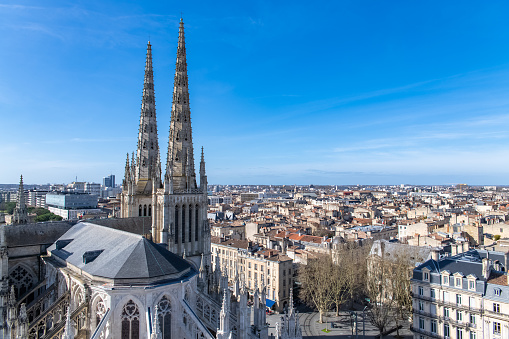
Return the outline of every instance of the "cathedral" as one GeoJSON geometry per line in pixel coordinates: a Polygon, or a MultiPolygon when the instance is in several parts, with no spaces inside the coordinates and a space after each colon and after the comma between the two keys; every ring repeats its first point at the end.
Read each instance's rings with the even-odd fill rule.
{"type": "MultiPolygon", "coordinates": [[[[162,177],[157,128],[152,61],[152,45],[148,42],[137,149],[126,163],[121,200],[121,218],[73,222],[29,223],[21,179],[13,225],[0,226],[0,329],[4,338],[113,339],[167,339],[172,338],[207,339],[269,339],[269,331],[266,319],[266,288],[249,290],[241,275],[236,274],[234,279],[228,279],[227,272],[222,272],[217,257],[212,268],[211,238],[207,216],[207,180],[203,150],[200,161],[200,185],[196,180],[189,99],[184,27],[182,18],[180,22],[166,169],[162,177]]],[[[286,339],[302,339],[298,317],[291,301],[287,314],[282,317],[271,337],[286,339]]]]}

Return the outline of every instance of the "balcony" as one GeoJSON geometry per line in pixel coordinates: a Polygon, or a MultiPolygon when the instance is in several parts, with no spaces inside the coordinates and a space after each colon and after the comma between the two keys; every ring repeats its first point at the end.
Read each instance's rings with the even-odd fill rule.
{"type": "Polygon", "coordinates": [[[504,313],[495,312],[490,310],[484,310],[485,314],[490,317],[493,317],[505,320],[509,320],[509,315],[504,313]]]}
{"type": "MultiPolygon", "coordinates": [[[[469,306],[448,301],[446,301],[422,295],[416,294],[412,292],[411,291],[411,295],[413,298],[428,301],[434,303],[438,305],[446,306],[471,312],[472,313],[482,313],[482,310],[476,307],[469,306]]],[[[496,314],[498,313],[492,312],[496,314]]]]}
{"type": "Polygon", "coordinates": [[[442,336],[437,334],[438,333],[434,333],[427,331],[411,326],[410,325],[410,330],[415,333],[423,334],[424,335],[433,338],[437,338],[441,339],[445,337],[442,336]]]}

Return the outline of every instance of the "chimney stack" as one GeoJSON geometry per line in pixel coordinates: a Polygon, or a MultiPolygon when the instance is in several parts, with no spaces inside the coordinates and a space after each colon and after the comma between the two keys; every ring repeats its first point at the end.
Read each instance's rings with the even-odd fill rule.
{"type": "Polygon", "coordinates": [[[490,262],[488,258],[483,258],[482,261],[482,271],[484,279],[488,280],[490,272],[491,268],[490,262]]]}
{"type": "Polygon", "coordinates": [[[440,252],[438,248],[433,248],[431,251],[431,259],[438,262],[439,260],[439,258],[440,252]]]}

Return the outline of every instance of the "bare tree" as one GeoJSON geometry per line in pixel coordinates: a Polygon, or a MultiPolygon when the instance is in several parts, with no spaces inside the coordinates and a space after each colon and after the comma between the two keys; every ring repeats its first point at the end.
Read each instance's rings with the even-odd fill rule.
{"type": "Polygon", "coordinates": [[[332,290],[331,286],[333,279],[332,280],[333,263],[329,255],[324,255],[314,259],[308,260],[308,264],[301,267],[299,271],[299,280],[302,285],[301,292],[301,298],[305,300],[308,304],[315,307],[320,313],[320,322],[323,323],[323,319],[324,313],[330,310],[333,302],[332,290]]]}
{"type": "Polygon", "coordinates": [[[369,261],[367,284],[367,293],[369,297],[370,305],[367,315],[370,323],[378,329],[381,339],[387,325],[392,319],[395,302],[393,295],[392,268],[390,263],[380,258],[381,259],[373,259],[369,261]]]}
{"type": "Polygon", "coordinates": [[[399,328],[402,322],[408,320],[412,310],[412,302],[410,282],[413,266],[410,260],[411,256],[408,252],[403,250],[398,253],[395,253],[395,257],[392,258],[391,263],[392,270],[391,271],[392,293],[394,301],[394,308],[393,317],[396,324],[397,332],[397,337],[399,337],[399,328]]]}

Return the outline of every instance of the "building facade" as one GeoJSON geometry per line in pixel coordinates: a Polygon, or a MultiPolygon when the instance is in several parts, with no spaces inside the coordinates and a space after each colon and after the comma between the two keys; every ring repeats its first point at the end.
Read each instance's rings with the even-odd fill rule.
{"type": "Polygon", "coordinates": [[[440,257],[438,251],[434,250],[431,259],[416,267],[413,272],[413,277],[411,281],[414,313],[412,330],[416,339],[427,338],[476,339],[484,338],[488,339],[509,338],[509,291],[507,269],[509,253],[493,252],[482,250],[470,250],[450,257],[440,257]]]}
{"type": "Polygon", "coordinates": [[[252,294],[257,289],[261,290],[265,288],[267,301],[268,306],[279,312],[285,311],[288,307],[290,300],[290,291],[293,286],[293,260],[289,257],[276,250],[270,249],[264,249],[253,243],[247,240],[236,240],[232,239],[224,240],[214,237],[211,244],[212,254],[212,261],[215,274],[226,275],[230,284],[234,283],[237,276],[246,281],[246,287],[252,294]]]}

